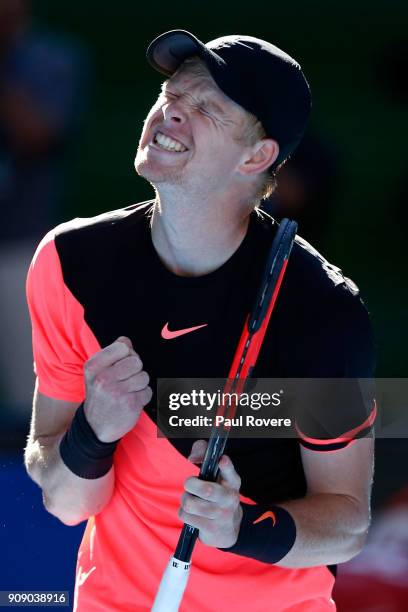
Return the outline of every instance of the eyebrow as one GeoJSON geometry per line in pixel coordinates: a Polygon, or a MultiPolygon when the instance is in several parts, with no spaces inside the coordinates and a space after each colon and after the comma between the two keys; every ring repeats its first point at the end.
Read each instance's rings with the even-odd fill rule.
{"type": "MultiPolygon", "coordinates": [[[[203,105],[213,109],[217,112],[221,114],[222,116],[227,117],[228,115],[225,109],[221,104],[211,99],[206,99],[208,100],[203,101],[203,105]]],[[[169,83],[170,79],[166,79],[161,85],[161,93],[165,93],[166,88],[169,83]]],[[[191,94],[187,94],[192,97],[191,94]]]]}

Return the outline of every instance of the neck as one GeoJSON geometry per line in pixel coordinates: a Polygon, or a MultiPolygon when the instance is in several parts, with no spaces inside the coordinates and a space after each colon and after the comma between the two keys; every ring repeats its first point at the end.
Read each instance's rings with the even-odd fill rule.
{"type": "Polygon", "coordinates": [[[187,194],[177,185],[156,189],[156,200],[151,221],[152,241],[159,256],[168,269],[181,276],[199,276],[210,273],[225,263],[238,248],[245,236],[248,227],[250,211],[254,208],[240,199],[238,193],[230,194],[226,197],[211,197],[204,195],[199,199],[191,194],[187,194]]]}

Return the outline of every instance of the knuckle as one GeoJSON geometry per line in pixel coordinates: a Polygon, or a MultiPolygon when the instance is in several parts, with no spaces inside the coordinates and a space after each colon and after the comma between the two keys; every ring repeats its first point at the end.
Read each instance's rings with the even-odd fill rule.
{"type": "Polygon", "coordinates": [[[138,366],[138,361],[134,360],[133,356],[127,356],[114,364],[112,367],[114,372],[117,379],[124,379],[133,375],[137,375],[140,373],[140,369],[138,366]]]}
{"type": "Polygon", "coordinates": [[[116,356],[119,358],[121,358],[118,356],[125,357],[129,355],[131,350],[127,342],[117,340],[103,349],[103,353],[107,354],[113,358],[116,356]]]}
{"type": "Polygon", "coordinates": [[[234,494],[232,490],[226,489],[224,489],[222,496],[220,500],[220,505],[224,511],[228,512],[233,506],[235,502],[234,494]]]}
{"type": "Polygon", "coordinates": [[[120,345],[125,345],[127,349],[129,349],[131,344],[131,343],[130,339],[125,336],[121,336],[118,338],[106,348],[114,349],[112,350],[123,347],[120,345]]]}
{"type": "Polygon", "coordinates": [[[150,381],[150,378],[147,372],[145,371],[141,371],[139,375],[138,375],[140,379],[140,383],[144,386],[142,387],[147,387],[150,381]]]}
{"type": "Polygon", "coordinates": [[[144,401],[146,404],[150,402],[152,398],[153,394],[153,392],[150,386],[148,386],[141,392],[143,393],[144,401]]]}
{"type": "Polygon", "coordinates": [[[95,360],[94,357],[92,357],[84,363],[84,373],[90,377],[94,375],[96,368],[95,360]]]}
{"type": "Polygon", "coordinates": [[[224,518],[225,514],[224,510],[219,506],[218,505],[213,508],[212,513],[214,519],[220,519],[224,518]]]}
{"type": "Polygon", "coordinates": [[[205,440],[199,439],[201,440],[196,440],[193,445],[194,449],[198,451],[205,451],[205,450],[207,446],[207,442],[205,440]]]}
{"type": "Polygon", "coordinates": [[[126,405],[126,400],[127,396],[124,394],[122,389],[114,383],[105,383],[103,390],[104,394],[109,395],[110,401],[120,405],[123,407],[126,405]]]}
{"type": "Polygon", "coordinates": [[[231,504],[231,499],[229,495],[224,492],[220,498],[219,503],[220,507],[224,510],[230,508],[231,504]]]}
{"type": "Polygon", "coordinates": [[[121,377],[125,374],[125,370],[124,366],[121,362],[117,362],[111,366],[115,381],[116,380],[120,380],[121,377]]]}
{"type": "Polygon", "coordinates": [[[99,389],[102,389],[106,383],[106,377],[104,372],[102,371],[95,375],[93,381],[95,387],[99,389]]]}
{"type": "Polygon", "coordinates": [[[134,355],[129,355],[125,357],[119,362],[118,363],[125,367],[127,372],[131,373],[132,374],[139,372],[141,368],[139,367],[140,363],[139,359],[134,357],[134,355]]]}
{"type": "Polygon", "coordinates": [[[184,487],[187,490],[189,490],[191,486],[195,481],[195,477],[194,476],[190,476],[185,480],[184,487]]]}
{"type": "Polygon", "coordinates": [[[120,343],[120,344],[116,341],[111,344],[103,348],[100,352],[101,353],[102,353],[109,356],[120,348],[123,343],[120,343]]]}
{"type": "Polygon", "coordinates": [[[196,498],[192,496],[188,496],[190,497],[186,500],[186,505],[184,508],[188,513],[193,514],[198,512],[196,511],[202,510],[202,502],[196,498]]]}
{"type": "Polygon", "coordinates": [[[214,493],[214,488],[212,484],[206,484],[203,491],[205,496],[208,497],[212,497],[214,493]]]}
{"type": "Polygon", "coordinates": [[[140,357],[137,353],[135,353],[131,355],[130,358],[132,361],[132,363],[136,369],[140,370],[143,366],[143,363],[140,357]]]}
{"type": "Polygon", "coordinates": [[[148,404],[152,398],[153,393],[150,387],[147,387],[143,389],[135,392],[136,401],[137,407],[144,406],[148,404]]]}
{"type": "Polygon", "coordinates": [[[130,338],[126,336],[122,335],[118,337],[115,342],[118,342],[127,343],[131,345],[132,344],[130,338]]]}

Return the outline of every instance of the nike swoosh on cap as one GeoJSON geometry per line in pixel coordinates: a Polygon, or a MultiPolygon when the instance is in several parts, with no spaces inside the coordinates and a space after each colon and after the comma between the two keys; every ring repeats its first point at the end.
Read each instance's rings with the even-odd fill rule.
{"type": "Polygon", "coordinates": [[[268,511],[264,513],[259,517],[259,518],[252,522],[254,524],[258,523],[268,518],[271,518],[274,527],[276,523],[276,516],[274,512],[272,511],[268,511]]]}
{"type": "Polygon", "coordinates": [[[196,326],[179,330],[176,330],[172,331],[168,329],[168,323],[166,323],[163,328],[161,332],[162,339],[163,338],[167,340],[170,340],[189,333],[199,329],[208,325],[209,324],[203,324],[196,326]]]}

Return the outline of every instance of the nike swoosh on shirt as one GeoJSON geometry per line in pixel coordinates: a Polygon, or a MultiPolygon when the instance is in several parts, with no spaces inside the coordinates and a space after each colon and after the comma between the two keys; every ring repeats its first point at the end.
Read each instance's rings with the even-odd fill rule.
{"type": "Polygon", "coordinates": [[[263,513],[259,518],[252,522],[254,524],[258,523],[268,518],[271,518],[274,527],[276,523],[276,518],[275,513],[271,511],[266,511],[268,512],[263,513]]]}
{"type": "Polygon", "coordinates": [[[168,329],[168,323],[166,323],[163,328],[161,332],[162,339],[163,338],[167,340],[170,340],[189,333],[199,329],[208,325],[209,324],[203,324],[196,326],[179,330],[176,330],[172,331],[168,329]]]}

